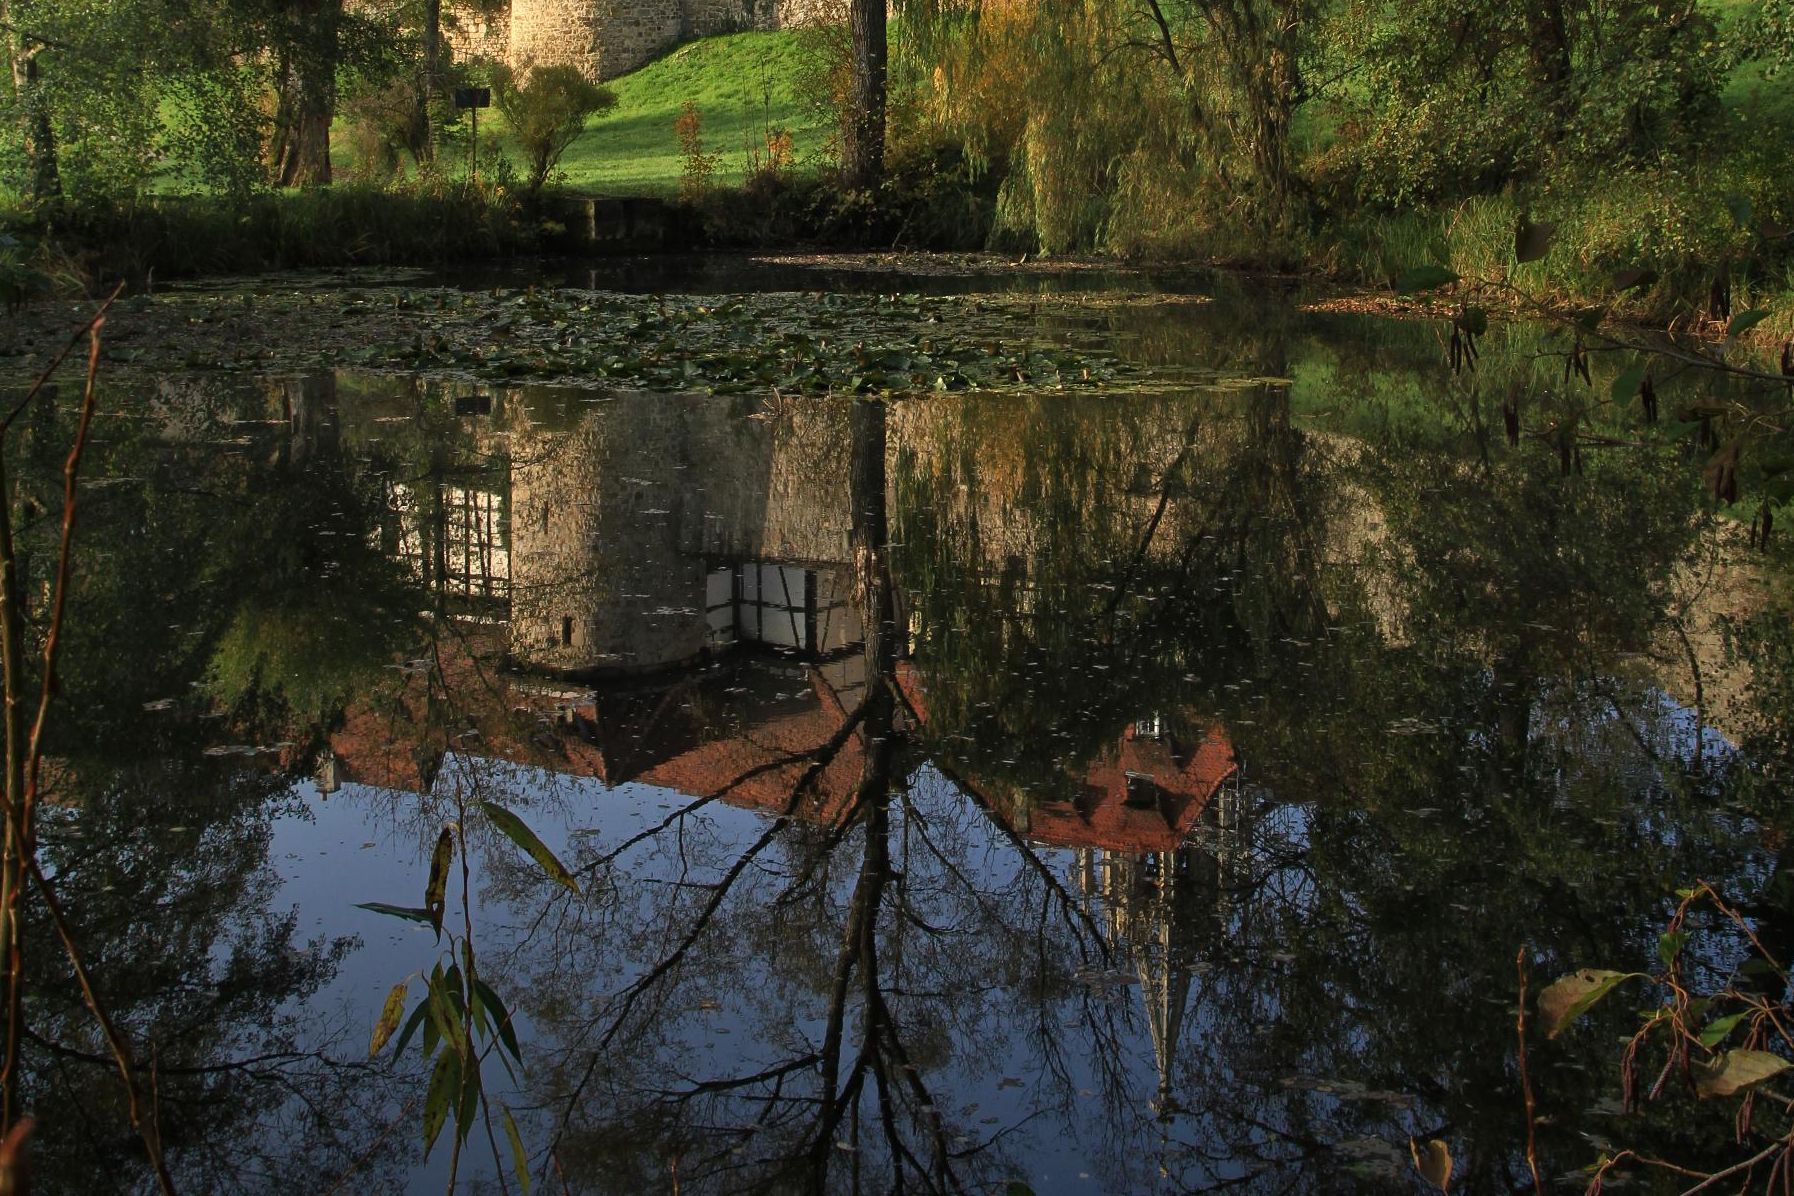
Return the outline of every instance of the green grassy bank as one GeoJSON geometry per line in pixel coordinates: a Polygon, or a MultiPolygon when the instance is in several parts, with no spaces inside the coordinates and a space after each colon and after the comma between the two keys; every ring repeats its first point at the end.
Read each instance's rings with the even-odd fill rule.
{"type": "Polygon", "coordinates": [[[673,125],[688,101],[700,112],[703,151],[717,160],[712,182],[721,185],[738,184],[747,174],[751,154],[765,160],[768,134],[782,129],[790,135],[795,164],[813,166],[827,148],[832,132],[830,117],[801,94],[814,56],[810,38],[801,32],[781,31],[729,35],[689,42],[645,67],[608,84],[619,99],[616,108],[590,121],[583,136],[569,149],[561,164],[567,188],[601,195],[676,195],[685,164],[673,125]]]}

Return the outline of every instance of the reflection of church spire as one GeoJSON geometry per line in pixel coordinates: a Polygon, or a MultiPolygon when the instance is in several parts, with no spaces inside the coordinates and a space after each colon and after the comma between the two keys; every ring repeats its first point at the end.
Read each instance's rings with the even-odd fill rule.
{"type": "Polygon", "coordinates": [[[1151,1107],[1163,1119],[1179,1111],[1174,1089],[1174,1070],[1189,1005],[1194,968],[1205,946],[1220,930],[1244,852],[1237,778],[1218,789],[1195,835],[1175,850],[1130,854],[1095,848],[1082,848],[1076,852],[1077,879],[1085,897],[1100,902],[1103,926],[1116,953],[1125,953],[1137,974],[1155,1061],[1157,1084],[1151,1107]]]}

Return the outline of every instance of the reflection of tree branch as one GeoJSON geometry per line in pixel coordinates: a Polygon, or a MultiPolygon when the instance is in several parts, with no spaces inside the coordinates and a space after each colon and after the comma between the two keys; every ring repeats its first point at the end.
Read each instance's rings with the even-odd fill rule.
{"type": "Polygon", "coordinates": [[[711,895],[691,927],[673,951],[618,995],[622,1006],[600,1038],[566,1103],[547,1155],[554,1158],[571,1122],[571,1118],[602,1060],[605,1051],[622,1028],[643,993],[677,968],[702,936],[740,875],[778,836],[792,818],[803,794],[832,762],[865,719],[867,703],[862,702],[826,742],[807,754],[812,762],[795,784],[784,809],[764,833],[742,854],[714,886],[711,895]]]}
{"type": "Polygon", "coordinates": [[[726,1079],[701,1081],[684,1090],[663,1094],[671,1104],[685,1104],[701,1096],[730,1091],[763,1083],[780,1081],[787,1075],[807,1069],[818,1062],[821,1057],[818,1053],[811,1052],[789,1061],[747,1076],[733,1077],[726,1079]]]}
{"type": "Polygon", "coordinates": [[[813,749],[787,754],[744,770],[718,788],[674,811],[653,826],[631,836],[615,848],[582,867],[579,874],[587,875],[612,862],[639,844],[655,837],[697,811],[722,799],[738,787],[758,777],[807,760],[815,762],[822,753],[828,754],[821,767],[813,767],[800,779],[791,799],[792,805],[840,750],[866,716],[863,703],[831,737],[813,749]]]}
{"type": "MultiPolygon", "coordinates": [[[[989,821],[1010,844],[1021,858],[1060,900],[1062,914],[1073,931],[1079,929],[1072,921],[1074,915],[1081,923],[1091,942],[1095,943],[1102,960],[1106,963],[1111,960],[1111,952],[1099,929],[1089,914],[1065,888],[1058,878],[1021,835],[996,813],[989,800],[969,784],[937,764],[938,771],[977,805],[989,821]]],[[[1081,937],[1077,940],[1084,958],[1089,958],[1084,946],[1084,941],[1081,937]]]]}

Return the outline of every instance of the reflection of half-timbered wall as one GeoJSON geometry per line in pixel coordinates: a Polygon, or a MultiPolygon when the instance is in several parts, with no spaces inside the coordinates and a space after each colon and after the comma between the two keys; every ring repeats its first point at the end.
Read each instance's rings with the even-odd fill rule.
{"type": "Polygon", "coordinates": [[[400,521],[396,552],[418,579],[437,592],[471,598],[503,601],[510,597],[511,567],[504,495],[490,491],[439,485],[421,489],[397,483],[390,487],[388,504],[400,521]]]}

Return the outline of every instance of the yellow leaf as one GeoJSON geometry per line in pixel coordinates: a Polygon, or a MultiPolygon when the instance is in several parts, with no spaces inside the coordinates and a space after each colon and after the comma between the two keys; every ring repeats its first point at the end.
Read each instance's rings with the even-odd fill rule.
{"type": "Polygon", "coordinates": [[[1443,1140],[1431,1139],[1422,1146],[1410,1137],[1409,1146],[1415,1169],[1424,1180],[1442,1192],[1448,1191],[1453,1170],[1453,1163],[1448,1146],[1443,1140]]]}
{"type": "Polygon", "coordinates": [[[385,1002],[382,1013],[374,1029],[369,1050],[370,1057],[377,1056],[395,1031],[401,1018],[408,989],[408,982],[400,981],[390,992],[385,1002]]]}

